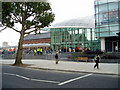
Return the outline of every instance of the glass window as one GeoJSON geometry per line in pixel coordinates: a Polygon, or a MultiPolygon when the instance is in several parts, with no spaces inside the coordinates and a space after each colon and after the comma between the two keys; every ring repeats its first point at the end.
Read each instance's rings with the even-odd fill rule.
{"type": "Polygon", "coordinates": [[[118,3],[119,9],[120,11],[120,0],[118,3]]]}
{"type": "Polygon", "coordinates": [[[91,37],[92,35],[92,40],[95,40],[95,32],[93,30],[95,29],[93,29],[91,35],[92,33],[91,37]]]}
{"type": "Polygon", "coordinates": [[[110,26],[110,31],[119,30],[119,26],[110,26]]]}
{"type": "Polygon", "coordinates": [[[118,26],[120,24],[118,23],[116,24],[111,24],[108,26],[118,26]]]}
{"type": "Polygon", "coordinates": [[[108,0],[108,2],[115,2],[119,0],[117,0],[108,0]]]}
{"type": "Polygon", "coordinates": [[[98,15],[99,16],[100,15],[96,14],[95,17],[96,22],[98,23],[99,21],[98,15]]]}
{"type": "Polygon", "coordinates": [[[89,29],[88,28],[86,34],[87,40],[90,40],[91,38],[91,30],[89,29]]]}
{"type": "Polygon", "coordinates": [[[95,33],[96,38],[97,37],[100,37],[100,33],[95,33]]]}
{"type": "Polygon", "coordinates": [[[107,3],[107,0],[98,0],[99,5],[100,4],[107,3]]]}
{"type": "Polygon", "coordinates": [[[95,6],[95,12],[98,13],[99,13],[99,6],[97,6],[99,5],[95,6]]]}
{"type": "Polygon", "coordinates": [[[95,0],[94,4],[97,5],[99,3],[97,2],[99,1],[95,0]]]}
{"type": "Polygon", "coordinates": [[[106,12],[102,13],[100,13],[99,16],[99,22],[101,22],[101,26],[103,24],[108,24],[108,13],[106,12]]]}
{"type": "Polygon", "coordinates": [[[115,11],[110,11],[109,14],[109,24],[119,23],[118,22],[118,10],[113,10],[115,11]]]}
{"type": "Polygon", "coordinates": [[[100,31],[98,27],[97,29],[96,27],[95,32],[99,32],[100,31]]]}
{"type": "Polygon", "coordinates": [[[79,34],[82,34],[82,29],[79,29],[79,34]]]}
{"type": "Polygon", "coordinates": [[[109,31],[109,27],[102,27],[101,29],[100,27],[100,32],[109,31]]]}
{"type": "Polygon", "coordinates": [[[102,12],[105,11],[103,12],[108,11],[108,7],[107,4],[103,4],[99,5],[99,12],[102,12]]]}
{"type": "Polygon", "coordinates": [[[101,25],[108,24],[108,12],[104,12],[100,14],[100,18],[99,18],[101,21],[100,20],[101,24],[101,25]]]}
{"type": "Polygon", "coordinates": [[[75,34],[78,34],[78,30],[75,30],[75,34]]]}
{"type": "Polygon", "coordinates": [[[118,3],[117,2],[113,2],[108,4],[109,10],[119,9],[118,8],[118,3]]]}
{"type": "Polygon", "coordinates": [[[101,25],[100,28],[104,27],[108,27],[108,25],[104,24],[105,25],[101,25]]]}
{"type": "Polygon", "coordinates": [[[110,36],[117,36],[116,32],[117,33],[120,31],[116,31],[114,32],[110,32],[110,36]]]}
{"type": "Polygon", "coordinates": [[[96,23],[96,27],[100,27],[100,23],[98,23],[100,22],[96,23]]]}
{"type": "Polygon", "coordinates": [[[100,33],[100,37],[104,37],[109,36],[109,32],[103,32],[105,33],[100,33]]]}

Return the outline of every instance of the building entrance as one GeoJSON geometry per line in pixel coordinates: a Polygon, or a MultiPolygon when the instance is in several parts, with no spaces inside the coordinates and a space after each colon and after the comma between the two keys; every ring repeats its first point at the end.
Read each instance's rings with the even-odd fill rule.
{"type": "Polygon", "coordinates": [[[112,44],[112,52],[118,52],[118,42],[117,41],[113,41],[112,44]]]}

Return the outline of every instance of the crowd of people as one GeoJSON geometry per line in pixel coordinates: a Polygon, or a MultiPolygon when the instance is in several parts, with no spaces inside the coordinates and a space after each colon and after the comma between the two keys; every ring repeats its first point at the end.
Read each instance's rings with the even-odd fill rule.
{"type": "Polygon", "coordinates": [[[53,50],[49,47],[49,48],[38,47],[36,48],[28,48],[30,49],[26,48],[24,49],[23,52],[25,54],[32,54],[35,55],[33,56],[38,55],[48,54],[51,53],[51,55],[53,50]]]}
{"type": "Polygon", "coordinates": [[[90,48],[85,47],[85,48],[76,47],[76,48],[71,47],[67,48],[65,47],[61,47],[63,48],[59,48],[58,51],[63,52],[83,52],[90,51],[90,48]]]}
{"type": "Polygon", "coordinates": [[[7,49],[1,49],[0,52],[2,54],[15,54],[16,52],[16,48],[9,48],[7,49]]]}
{"type": "MultiPolygon", "coordinates": [[[[52,48],[48,47],[35,47],[37,48],[33,47],[35,48],[24,48],[23,50],[23,54],[28,54],[39,55],[48,54],[52,54],[54,52],[58,51],[59,53],[64,52],[83,52],[91,50],[89,49],[91,48],[85,48],[83,49],[79,47],[74,48],[70,47],[68,48],[64,47],[62,48],[58,48],[58,49],[53,51],[52,48]]],[[[1,49],[0,52],[2,54],[14,54],[18,51],[17,50],[16,48],[11,48],[7,49],[1,49]]]]}
{"type": "MultiPolygon", "coordinates": [[[[27,54],[40,55],[50,53],[52,53],[52,49],[50,48],[36,47],[38,48],[23,48],[23,54],[27,54]]],[[[3,54],[1,55],[6,54],[6,55],[9,54],[16,54],[17,50],[16,48],[3,48],[5,49],[0,49],[0,54],[3,54]]]]}
{"type": "MultiPolygon", "coordinates": [[[[49,48],[43,47],[45,48],[41,47],[36,47],[38,48],[31,48],[27,49],[29,48],[25,48],[24,47],[23,52],[24,55],[31,54],[35,56],[38,55],[49,54],[53,54],[51,53],[55,52],[55,63],[58,64],[59,58],[59,53],[64,52],[79,52],[84,51],[85,52],[90,51],[90,48],[85,48],[83,49],[79,47],[73,48],[71,47],[67,49],[65,48],[60,48],[57,50],[53,51],[49,46],[49,48]]],[[[5,54],[16,54],[16,50],[18,49],[15,48],[11,48],[7,49],[4,49],[0,50],[0,52],[2,55],[5,54]]],[[[96,65],[95,63],[94,68],[98,67],[96,68],[99,69],[99,63],[98,65],[100,58],[100,57],[98,54],[95,58],[95,61],[96,65]]]]}

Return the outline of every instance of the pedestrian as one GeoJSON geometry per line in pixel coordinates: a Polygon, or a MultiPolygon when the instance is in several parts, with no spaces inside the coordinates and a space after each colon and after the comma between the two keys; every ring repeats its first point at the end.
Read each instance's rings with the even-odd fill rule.
{"type": "Polygon", "coordinates": [[[37,53],[39,56],[40,52],[40,48],[37,48],[37,53]]]}
{"type": "Polygon", "coordinates": [[[36,56],[37,52],[37,50],[35,49],[32,51],[34,52],[34,56],[36,56]]]}
{"type": "Polygon", "coordinates": [[[58,64],[58,51],[55,55],[56,64],[58,64]]]}
{"type": "Polygon", "coordinates": [[[41,55],[42,55],[42,51],[43,51],[41,47],[39,50],[41,55]]]}
{"type": "Polygon", "coordinates": [[[95,62],[94,69],[96,66],[98,70],[99,68],[100,56],[98,54],[95,58],[95,62]]]}

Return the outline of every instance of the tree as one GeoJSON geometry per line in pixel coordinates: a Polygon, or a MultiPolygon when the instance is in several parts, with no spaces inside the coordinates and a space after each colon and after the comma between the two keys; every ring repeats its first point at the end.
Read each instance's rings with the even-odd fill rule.
{"type": "Polygon", "coordinates": [[[20,37],[18,45],[18,48],[15,61],[14,65],[19,65],[23,64],[22,61],[23,44],[23,40],[25,36],[26,35],[27,35],[33,32],[38,33],[36,32],[40,30],[40,29],[50,25],[54,20],[54,16],[55,16],[52,12],[52,10],[49,3],[47,2],[2,2],[2,24],[6,29],[6,27],[11,28],[17,32],[20,33],[20,37]],[[21,29],[20,30],[15,28],[16,23],[21,25],[21,29]]]}

